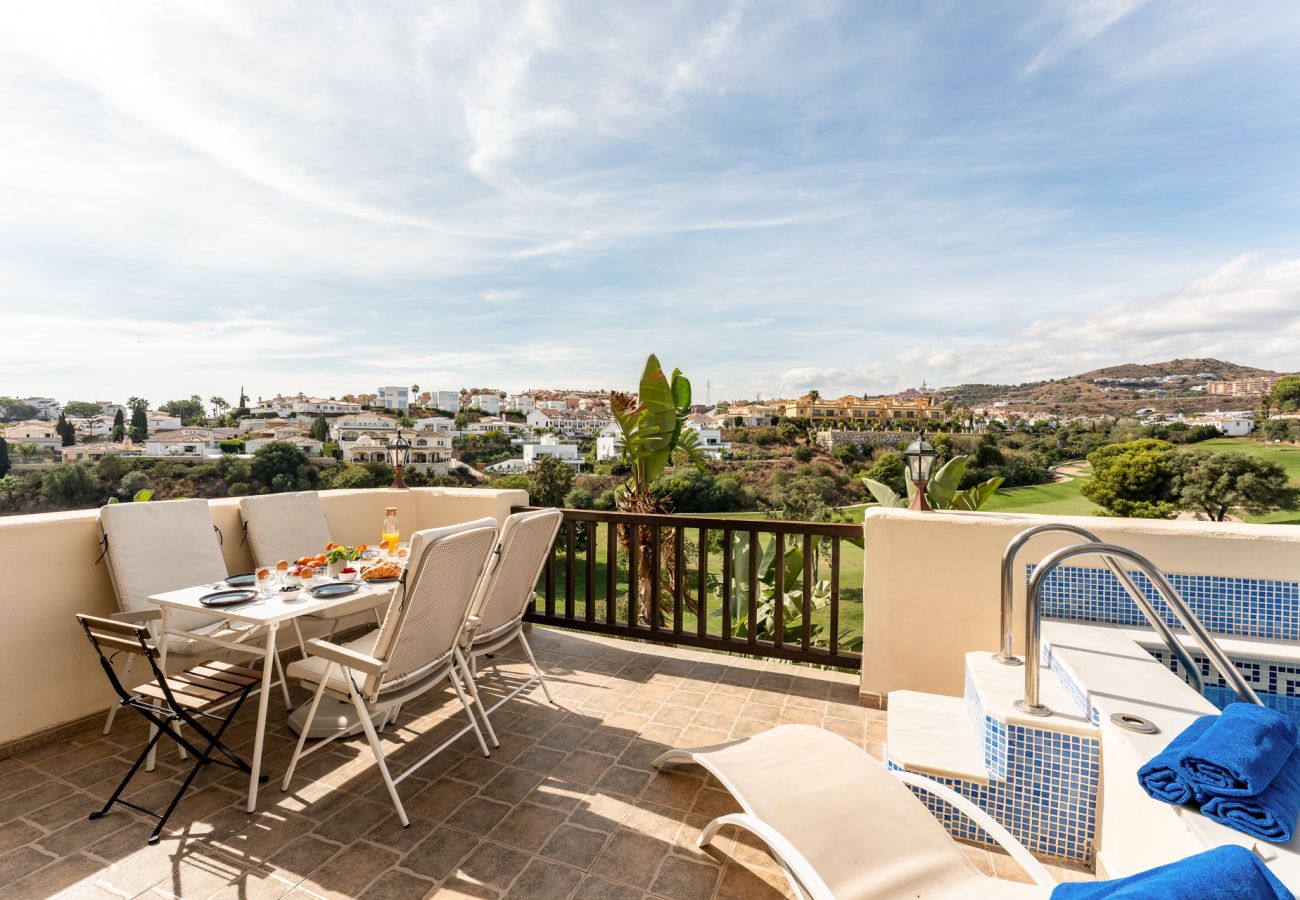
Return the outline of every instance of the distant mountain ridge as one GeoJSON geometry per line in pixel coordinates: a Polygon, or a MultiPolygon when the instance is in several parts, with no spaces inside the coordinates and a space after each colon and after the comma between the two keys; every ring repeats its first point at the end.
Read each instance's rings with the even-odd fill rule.
{"type": "MultiPolygon", "coordinates": [[[[1130,363],[1105,367],[1058,379],[1014,385],[965,384],[941,388],[935,392],[937,398],[967,405],[982,406],[1004,401],[1009,405],[1029,410],[1058,408],[1063,412],[1082,414],[1130,412],[1142,407],[1173,411],[1201,411],[1225,404],[1234,405],[1230,398],[1207,394],[1202,387],[1212,380],[1227,381],[1278,375],[1277,372],[1211,358],[1180,358],[1161,362],[1144,364],[1130,363]],[[1186,382],[1163,382],[1168,376],[1185,376],[1186,382]],[[1212,379],[1196,378],[1201,375],[1212,375],[1212,379]]],[[[1239,397],[1235,405],[1242,405],[1239,397]]]]}

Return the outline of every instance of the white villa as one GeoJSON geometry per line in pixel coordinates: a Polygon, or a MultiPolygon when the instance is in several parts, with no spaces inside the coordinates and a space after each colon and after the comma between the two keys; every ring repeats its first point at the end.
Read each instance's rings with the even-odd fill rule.
{"type": "Polygon", "coordinates": [[[429,393],[429,406],[434,409],[456,414],[461,408],[459,391],[434,391],[429,393]]]}
{"type": "Polygon", "coordinates": [[[470,422],[458,432],[464,434],[483,434],[496,431],[513,434],[528,430],[528,426],[516,422],[512,422],[498,417],[485,417],[476,422],[470,422]]]}
{"type": "Polygon", "coordinates": [[[710,418],[697,414],[693,414],[684,422],[684,427],[695,431],[698,436],[699,445],[705,454],[713,458],[720,458],[730,445],[721,439],[721,430],[710,418]]]}
{"type": "Polygon", "coordinates": [[[62,440],[55,430],[53,425],[43,420],[33,419],[0,427],[0,433],[10,445],[17,444],[34,444],[44,451],[58,451],[62,444],[62,440]]]}
{"type": "Polygon", "coordinates": [[[405,386],[381,386],[377,392],[375,405],[381,406],[385,409],[404,413],[410,406],[410,389],[405,386]]]}
{"type": "Polygon", "coordinates": [[[28,397],[21,401],[26,404],[33,407],[36,411],[37,418],[55,420],[62,413],[62,407],[54,398],[44,397],[28,397]]]}
{"type": "Polygon", "coordinates": [[[272,414],[278,416],[287,416],[291,414],[304,415],[323,415],[330,416],[360,413],[362,409],[359,403],[312,397],[301,392],[293,396],[280,395],[264,401],[259,398],[259,405],[249,410],[252,415],[272,414]]]}
{"type": "Polygon", "coordinates": [[[482,393],[469,396],[468,405],[471,408],[477,408],[487,415],[498,415],[502,411],[500,394],[492,393],[482,393]]]}
{"type": "Polygon", "coordinates": [[[88,462],[96,461],[107,456],[144,456],[144,449],[127,438],[122,443],[108,442],[80,443],[61,448],[61,458],[63,463],[88,462]]]}
{"type": "Polygon", "coordinates": [[[581,471],[583,460],[577,445],[562,443],[557,435],[545,434],[538,443],[527,443],[522,445],[523,457],[510,459],[486,466],[487,471],[498,474],[506,473],[527,472],[532,470],[539,459],[545,456],[552,456],[581,471]]]}
{"type": "Polygon", "coordinates": [[[211,429],[197,428],[187,428],[165,431],[150,435],[145,441],[145,455],[152,457],[214,457],[222,455],[217,445],[220,438],[211,429]]]}
{"type": "Polygon", "coordinates": [[[454,428],[454,419],[444,416],[434,416],[426,417],[415,420],[415,430],[420,431],[428,430],[433,431],[442,431],[450,434],[454,428]]]}
{"type": "Polygon", "coordinates": [[[1248,435],[1255,429],[1255,419],[1253,413],[1246,411],[1237,411],[1229,412],[1216,411],[1199,416],[1191,417],[1186,420],[1188,425],[1212,425],[1227,437],[1236,437],[1248,435]]]}
{"type": "MultiPolygon", "coordinates": [[[[183,428],[180,417],[170,415],[160,411],[149,411],[146,416],[147,428],[148,433],[172,431],[183,428]]],[[[129,426],[129,415],[126,422],[129,426]]]]}
{"type": "Polygon", "coordinates": [[[508,394],[503,403],[505,410],[514,410],[526,415],[530,411],[537,407],[534,399],[531,395],[525,394],[508,394]]]}
{"type": "MultiPolygon", "coordinates": [[[[451,435],[438,431],[419,431],[411,441],[408,468],[434,475],[447,475],[451,456],[451,435]]],[[[390,449],[387,441],[365,434],[343,447],[343,457],[346,462],[390,462],[390,449]]]]}
{"type": "Polygon", "coordinates": [[[527,414],[527,424],[535,430],[550,429],[558,433],[570,436],[591,436],[597,434],[614,420],[606,413],[573,408],[569,409],[560,409],[538,408],[527,414]]]}
{"type": "Polygon", "coordinates": [[[397,433],[398,427],[396,419],[373,412],[365,412],[341,417],[332,420],[330,424],[331,436],[341,445],[358,439],[364,435],[369,435],[385,442],[397,433]]]}

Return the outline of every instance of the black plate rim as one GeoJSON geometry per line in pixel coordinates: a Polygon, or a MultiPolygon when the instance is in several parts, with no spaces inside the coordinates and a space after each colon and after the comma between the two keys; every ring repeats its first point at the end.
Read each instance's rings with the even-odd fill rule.
{"type": "Polygon", "coordinates": [[[223,582],[233,588],[241,588],[245,586],[254,586],[256,583],[256,573],[251,572],[247,573],[241,573],[229,576],[223,582]],[[246,579],[246,581],[240,581],[236,584],[236,580],[246,579]]]}
{"type": "Polygon", "coordinates": [[[248,589],[229,589],[206,594],[199,598],[199,603],[207,607],[218,608],[250,601],[258,597],[257,591],[248,589]],[[212,598],[222,597],[230,594],[230,599],[225,599],[215,603],[211,602],[212,598]]]}
{"type": "Polygon", "coordinates": [[[395,576],[393,577],[378,579],[366,579],[362,578],[358,579],[363,583],[368,584],[384,584],[396,582],[400,580],[400,576],[395,576]]]}
{"type": "Polygon", "coordinates": [[[354,583],[328,583],[314,586],[308,589],[308,593],[319,599],[330,599],[341,597],[348,596],[356,592],[360,588],[354,583]],[[327,590],[331,593],[325,594],[316,593],[316,592],[327,590]]]}

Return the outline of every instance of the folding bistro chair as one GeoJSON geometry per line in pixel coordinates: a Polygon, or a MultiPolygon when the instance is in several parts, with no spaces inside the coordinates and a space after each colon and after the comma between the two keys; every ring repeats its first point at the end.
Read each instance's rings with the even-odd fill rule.
{"type": "Polygon", "coordinates": [[[564,514],[555,508],[513,514],[506,519],[497,550],[474,604],[468,626],[461,642],[461,651],[469,663],[472,685],[477,657],[494,654],[513,641],[519,642],[536,673],[489,709],[479,705],[479,711],[487,724],[487,715],[520,693],[540,683],[548,701],[554,702],[549,689],[523,632],[523,616],[535,598],[535,587],[548,557],[553,551],[554,542],[564,514]]]}
{"type": "Polygon", "coordinates": [[[499,533],[491,517],[464,524],[416,532],[411,539],[410,563],[381,627],[343,646],[319,639],[306,641],[307,657],[290,665],[287,672],[315,690],[281,789],[287,791],[299,758],[324,747],[343,732],[329,735],[304,752],[313,719],[324,694],[353,703],[403,827],[410,824],[395,786],[472,728],[485,757],[490,753],[471,708],[470,697],[479,702],[459,646],[473,600],[499,533]],[[371,716],[392,717],[401,706],[444,682],[449,680],[465,710],[470,723],[394,778],[390,774],[371,716]],[[469,697],[461,676],[468,680],[469,697]]]}
{"type": "Polygon", "coordinates": [[[155,845],[171,814],[203,766],[215,762],[251,775],[251,768],[220,740],[251,691],[262,682],[260,672],[221,662],[209,662],[167,677],[158,664],[159,653],[146,626],[81,614],[76,617],[99,656],[100,663],[120,700],[118,705],[138,710],[153,726],[150,740],[103,808],[90,814],[91,821],[102,817],[117,803],[159,819],[147,842],[155,845]],[[193,766],[162,815],[121,798],[124,790],[164,734],[196,758],[193,766]],[[126,650],[149,661],[155,680],[128,690],[119,679],[111,662],[111,653],[126,650]],[[181,735],[178,725],[182,722],[190,726],[197,738],[192,742],[181,735]],[[228,707],[223,717],[212,710],[223,705],[228,707]],[[226,758],[213,758],[214,750],[226,758]],[[215,730],[203,722],[215,723],[215,730]]]}
{"type": "MultiPolygon", "coordinates": [[[[98,512],[101,542],[120,610],[109,618],[156,628],[163,612],[149,600],[149,596],[208,582],[221,582],[228,574],[217,533],[205,499],[164,501],[107,505],[98,512]]],[[[248,642],[250,655],[260,653],[261,638],[251,630],[235,624],[215,613],[175,611],[170,623],[180,630],[225,641],[248,642]]],[[[167,659],[202,660],[227,651],[192,638],[167,635],[167,659]]],[[[129,684],[137,653],[131,648],[114,648],[128,654],[121,678],[129,684]]],[[[103,732],[109,734],[119,706],[115,704],[109,709],[103,732]]],[[[282,671],[277,674],[287,706],[290,698],[282,671]]]]}

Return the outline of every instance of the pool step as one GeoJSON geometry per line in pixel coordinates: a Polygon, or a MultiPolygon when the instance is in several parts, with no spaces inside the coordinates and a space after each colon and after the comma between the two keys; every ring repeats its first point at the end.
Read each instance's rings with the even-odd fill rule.
{"type": "Polygon", "coordinates": [[[937,777],[957,778],[976,783],[988,783],[988,777],[981,745],[970,725],[965,703],[962,699],[911,691],[895,691],[890,694],[887,727],[887,754],[889,762],[902,769],[937,777]]]}

